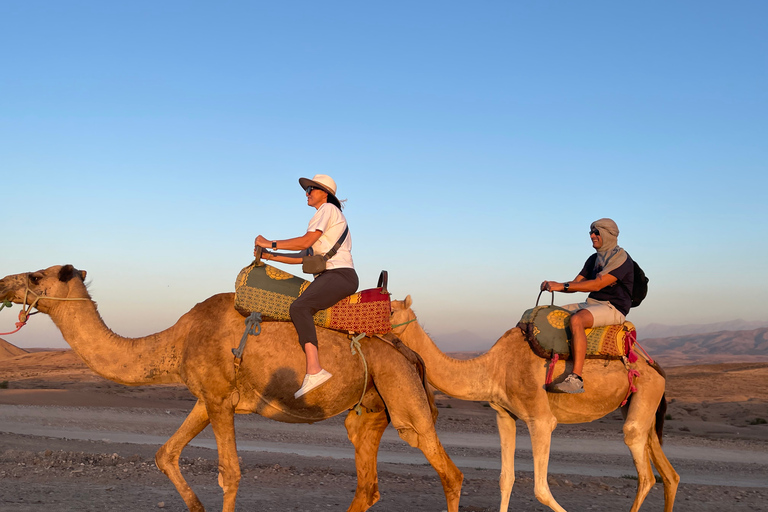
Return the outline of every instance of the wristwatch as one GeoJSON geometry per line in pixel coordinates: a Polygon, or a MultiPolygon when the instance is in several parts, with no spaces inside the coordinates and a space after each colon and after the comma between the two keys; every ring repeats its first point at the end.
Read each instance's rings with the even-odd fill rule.
{"type": "Polygon", "coordinates": [[[271,245],[272,249],[277,249],[276,244],[277,246],[277,242],[273,240],[271,245]]]}
{"type": "Polygon", "coordinates": [[[564,287],[563,290],[564,292],[568,292],[570,284],[571,283],[568,282],[564,283],[564,287]]]}

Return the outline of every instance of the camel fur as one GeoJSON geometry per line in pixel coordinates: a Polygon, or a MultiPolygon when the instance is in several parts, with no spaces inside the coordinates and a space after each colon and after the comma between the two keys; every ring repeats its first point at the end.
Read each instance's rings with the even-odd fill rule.
{"type": "MultiPolygon", "coordinates": [[[[620,407],[629,389],[628,370],[622,361],[614,360],[587,359],[584,369],[585,392],[581,394],[555,394],[544,391],[548,361],[534,354],[519,328],[510,329],[484,354],[470,360],[459,360],[449,357],[438,348],[419,324],[409,295],[404,301],[392,301],[394,334],[422,357],[427,366],[427,376],[430,383],[441,392],[460,399],[476,401],[487,401],[496,412],[501,445],[502,465],[500,480],[501,501],[499,512],[507,512],[514,479],[514,458],[517,418],[525,422],[530,434],[533,450],[535,495],[541,503],[558,512],[565,512],[552,495],[547,482],[547,473],[552,433],[558,423],[570,424],[594,421],[621,407],[624,418],[624,441],[631,453],[638,474],[638,485],[631,512],[637,512],[656,481],[651,464],[652,460],[663,481],[665,505],[664,512],[671,512],[680,478],[661,449],[662,429],[666,407],[665,379],[659,368],[652,368],[643,357],[628,366],[641,372],[635,383],[637,390],[625,406],[620,407]]],[[[565,377],[569,362],[561,361],[556,364],[555,376],[565,377]]]]}
{"type": "Polygon", "coordinates": [[[234,293],[217,294],[195,306],[167,330],[134,340],[117,335],[104,324],[83,282],[87,273],[65,264],[34,272],[10,275],[0,280],[0,299],[22,304],[26,295],[38,297],[37,310],[48,314],[73,349],[95,373],[113,381],[130,386],[182,382],[198,400],[181,426],[156,453],[156,464],[171,481],[191,512],[204,512],[204,506],[181,474],[178,460],[184,447],[211,423],[218,448],[219,483],[223,490],[223,512],[234,512],[240,476],[233,415],[255,413],[279,421],[295,423],[315,423],[349,410],[344,424],[355,449],[357,488],[348,512],[365,512],[378,500],[377,452],[383,432],[390,421],[404,440],[421,450],[440,476],[449,512],[457,512],[463,476],[446,453],[435,432],[433,411],[417,370],[394,346],[378,338],[365,338],[360,345],[367,364],[367,377],[360,354],[353,354],[346,334],[318,328],[319,346],[324,365],[334,376],[327,384],[297,399],[292,396],[304,377],[305,358],[291,322],[264,322],[260,335],[248,339],[239,369],[236,373],[232,349],[237,347],[245,329],[244,319],[234,308],[234,293]],[[351,409],[362,399],[363,412],[359,415],[351,409]]]}

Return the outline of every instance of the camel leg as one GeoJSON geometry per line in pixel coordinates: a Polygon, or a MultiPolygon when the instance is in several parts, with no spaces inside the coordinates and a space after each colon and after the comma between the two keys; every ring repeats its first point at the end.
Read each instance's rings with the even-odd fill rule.
{"type": "Polygon", "coordinates": [[[239,485],[241,474],[237,452],[234,424],[234,407],[229,396],[224,397],[206,397],[206,406],[211,425],[213,429],[216,441],[219,460],[218,466],[219,472],[218,482],[223,491],[223,499],[222,512],[234,512],[237,492],[239,485]]]}
{"type": "Polygon", "coordinates": [[[630,402],[623,429],[625,443],[631,452],[638,476],[636,496],[630,512],[637,512],[653,486],[656,483],[650,456],[652,450],[651,437],[658,439],[653,428],[656,408],[650,401],[650,397],[643,394],[641,385],[637,386],[641,390],[635,393],[630,402]]]}
{"type": "Polygon", "coordinates": [[[439,475],[445,494],[448,512],[458,512],[463,475],[446,453],[436,433],[426,392],[417,373],[410,368],[393,373],[393,365],[384,359],[382,364],[377,364],[379,359],[369,358],[369,366],[375,385],[386,405],[393,425],[402,439],[423,452],[428,461],[439,475]]]}
{"type": "Polygon", "coordinates": [[[199,400],[180,427],[158,451],[155,457],[157,467],[170,479],[191,512],[204,512],[204,507],[194,492],[183,477],[179,467],[179,459],[183,448],[209,424],[208,416],[203,402],[199,400]]]}
{"type": "Polygon", "coordinates": [[[378,488],[377,457],[378,450],[382,436],[389,422],[385,409],[379,412],[363,412],[360,416],[353,410],[348,413],[345,422],[349,438],[355,448],[355,461],[357,473],[357,486],[354,498],[347,512],[362,512],[367,510],[379,500],[380,496],[378,488]]]}
{"type": "Polygon", "coordinates": [[[672,512],[680,477],[667,458],[662,449],[658,436],[654,430],[652,430],[649,437],[648,444],[651,458],[659,473],[662,479],[664,488],[664,499],[665,503],[664,512],[672,512]]]}
{"type": "Polygon", "coordinates": [[[549,460],[551,443],[551,435],[557,424],[556,418],[550,413],[546,415],[540,414],[526,422],[531,438],[533,454],[534,470],[534,489],[536,498],[543,504],[548,507],[557,512],[567,512],[557,502],[552,495],[547,481],[549,460]]]}
{"type": "Polygon", "coordinates": [[[514,417],[504,408],[494,404],[490,405],[498,412],[496,417],[500,440],[501,448],[501,472],[499,482],[500,492],[501,498],[499,512],[507,512],[508,510],[511,493],[515,480],[514,465],[514,461],[516,445],[516,422],[514,417]]]}

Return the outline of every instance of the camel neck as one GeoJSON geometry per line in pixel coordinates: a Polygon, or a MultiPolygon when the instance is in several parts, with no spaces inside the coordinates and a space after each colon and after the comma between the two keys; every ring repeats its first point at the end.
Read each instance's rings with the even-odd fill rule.
{"type": "Polygon", "coordinates": [[[67,342],[72,348],[94,372],[105,378],[122,384],[131,385],[170,383],[179,381],[177,366],[179,360],[175,347],[163,342],[160,333],[140,338],[127,338],[117,335],[107,327],[97,310],[96,305],[92,300],[60,303],[50,308],[49,315],[67,342]]]}
{"type": "Polygon", "coordinates": [[[403,342],[418,353],[424,360],[427,367],[427,374],[429,382],[440,391],[457,398],[465,400],[486,400],[488,392],[486,388],[490,385],[487,367],[482,361],[487,355],[468,360],[461,360],[453,358],[441,351],[434,342],[418,323],[414,323],[399,336],[403,342]]]}

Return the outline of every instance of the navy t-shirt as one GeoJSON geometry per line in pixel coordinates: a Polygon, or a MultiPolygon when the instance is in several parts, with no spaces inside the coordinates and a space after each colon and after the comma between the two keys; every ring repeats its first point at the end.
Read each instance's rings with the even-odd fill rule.
{"type": "MultiPolygon", "coordinates": [[[[626,260],[621,266],[608,273],[617,278],[617,281],[601,290],[589,293],[588,297],[597,300],[609,302],[625,316],[629,313],[631,305],[631,296],[629,292],[633,289],[634,273],[634,267],[632,258],[627,254],[626,260]],[[620,285],[619,281],[623,282],[626,288],[620,285]]],[[[595,262],[598,254],[594,254],[587,259],[583,268],[579,274],[588,280],[596,279],[597,275],[602,269],[595,269],[595,262]]]]}

